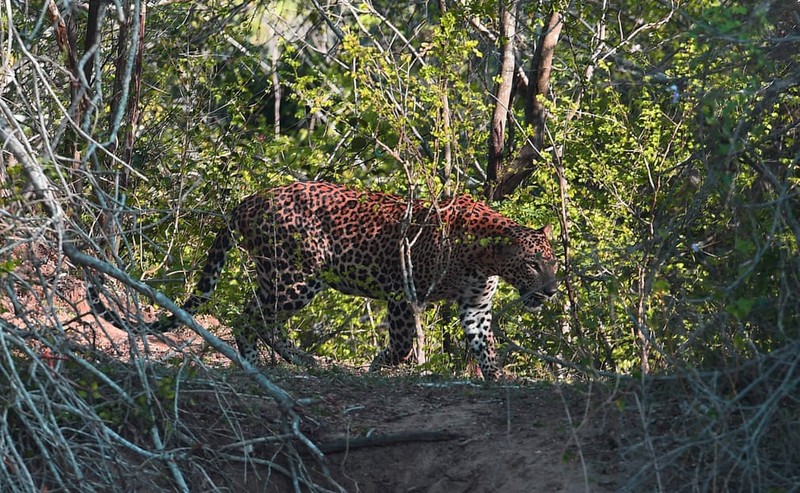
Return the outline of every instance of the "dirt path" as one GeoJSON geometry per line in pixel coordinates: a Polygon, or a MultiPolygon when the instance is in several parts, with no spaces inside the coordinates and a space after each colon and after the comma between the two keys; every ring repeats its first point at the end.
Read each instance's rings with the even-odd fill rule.
{"type": "MultiPolygon", "coordinates": [[[[360,385],[328,378],[311,376],[303,379],[297,390],[305,396],[321,395],[321,402],[309,410],[315,417],[325,416],[313,437],[323,445],[342,439],[362,437],[401,437],[416,433],[423,436],[409,438],[408,442],[386,444],[327,454],[340,483],[350,491],[377,492],[386,491],[441,492],[596,492],[615,491],[615,481],[586,455],[586,451],[596,449],[596,437],[574,428],[567,417],[568,413],[579,420],[582,409],[581,398],[571,391],[562,392],[549,384],[512,385],[508,388],[452,382],[432,383],[409,381],[403,378],[387,379],[366,378],[360,385]],[[430,437],[450,434],[451,438],[422,443],[426,433],[430,437]],[[580,440],[581,448],[576,447],[576,439],[580,440]]],[[[295,387],[287,382],[286,388],[295,387]]]]}
{"type": "MultiPolygon", "coordinates": [[[[325,450],[332,475],[349,492],[608,492],[617,490],[619,477],[607,436],[595,416],[587,416],[589,395],[570,386],[559,387],[547,382],[509,382],[506,386],[428,377],[364,375],[333,367],[308,373],[296,368],[268,368],[264,370],[274,381],[304,403],[304,431],[325,450]]],[[[198,356],[239,393],[253,384],[212,351],[187,328],[158,337],[150,335],[144,340],[87,316],[66,326],[66,332],[75,343],[98,350],[115,360],[127,361],[130,357],[129,343],[135,342],[139,352],[154,362],[168,362],[166,369],[188,355],[198,356]]],[[[286,479],[260,466],[215,463],[214,484],[226,484],[234,491],[284,491],[289,486],[286,479]]],[[[235,410],[239,426],[257,436],[267,433],[270,420],[276,420],[273,400],[256,397],[243,409],[235,410]]],[[[63,311],[65,322],[76,313],[89,313],[88,307],[79,296],[80,287],[72,287],[76,293],[73,306],[63,311]]],[[[215,437],[213,426],[199,426],[199,431],[215,437]]],[[[219,418],[211,405],[207,423],[212,423],[219,418]]],[[[207,325],[216,325],[214,320],[200,320],[207,325]]],[[[15,321],[9,309],[4,318],[15,321]]],[[[197,490],[202,490],[206,478],[201,480],[197,490]]],[[[309,468],[314,466],[314,459],[308,459],[309,468]]],[[[207,418],[194,414],[192,420],[207,418]]]]}

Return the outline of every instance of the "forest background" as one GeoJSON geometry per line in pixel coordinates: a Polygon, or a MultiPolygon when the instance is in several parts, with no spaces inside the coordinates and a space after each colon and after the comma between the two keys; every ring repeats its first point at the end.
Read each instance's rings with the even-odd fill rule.
{"type": "MultiPolygon", "coordinates": [[[[431,200],[468,192],[525,225],[555,224],[553,242],[561,262],[562,294],[537,314],[524,311],[507,285],[498,294],[495,322],[507,371],[518,378],[584,379],[689,375],[686,394],[707,396],[699,415],[742,442],[731,468],[754,459],[765,442],[798,439],[798,364],[800,360],[800,200],[798,193],[800,98],[800,4],[794,1],[557,1],[321,2],[313,0],[267,2],[7,1],[0,10],[0,132],[4,144],[0,161],[0,276],[4,288],[3,369],[7,381],[29,389],[45,384],[19,376],[47,363],[40,348],[64,355],[113,389],[114,377],[87,355],[64,352],[63,276],[92,280],[120,314],[142,318],[141,305],[184,299],[224,212],[255,191],[297,180],[320,179],[431,200]],[[58,259],[55,271],[44,275],[36,262],[44,247],[58,259]],[[37,318],[19,300],[22,293],[35,293],[37,318]]],[[[290,322],[300,346],[344,366],[364,366],[383,343],[381,303],[326,293],[290,322]]],[[[426,370],[463,377],[466,372],[463,343],[452,309],[445,304],[426,314],[426,370]]],[[[224,324],[235,317],[252,279],[244,258],[232,263],[208,310],[224,324]]],[[[750,476],[741,484],[798,485],[797,452],[786,446],[777,477],[750,476]]],[[[19,429],[3,427],[8,444],[39,426],[18,415],[19,429]]],[[[90,398],[61,383],[87,413],[98,413],[90,398]]],[[[21,470],[31,463],[12,454],[3,459],[21,470]]],[[[0,398],[6,417],[14,407],[0,398]]]]}

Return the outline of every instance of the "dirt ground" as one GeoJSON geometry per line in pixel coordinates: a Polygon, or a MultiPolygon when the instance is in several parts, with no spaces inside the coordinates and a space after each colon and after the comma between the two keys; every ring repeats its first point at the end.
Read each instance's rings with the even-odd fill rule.
{"type": "MultiPolygon", "coordinates": [[[[800,491],[800,471],[797,466],[797,387],[786,384],[796,381],[796,345],[733,371],[704,371],[639,381],[623,377],[591,382],[524,381],[511,379],[501,383],[456,380],[433,374],[421,375],[409,367],[374,374],[322,360],[313,370],[278,364],[261,368],[263,374],[297,401],[292,410],[284,413],[263,388],[186,327],[158,335],[118,329],[90,314],[83,281],[55,269],[56,257],[44,250],[14,274],[18,280],[0,296],[0,316],[12,332],[1,342],[25,345],[5,354],[2,369],[22,375],[33,359],[39,359],[37,376],[24,391],[39,398],[54,389],[87,404],[97,414],[77,420],[67,412],[50,416],[66,423],[64,444],[89,462],[80,482],[97,480],[104,492],[110,476],[116,491],[177,491],[184,480],[188,490],[243,493],[297,491],[428,492],[800,491]],[[141,448],[135,453],[108,440],[88,441],[86,432],[100,419],[106,428],[141,448]],[[319,461],[299,437],[306,436],[325,454],[319,461]],[[299,415],[298,428],[291,430],[286,417],[299,415]],[[163,434],[163,445],[155,446],[153,428],[163,434]],[[151,450],[168,450],[171,458],[151,454],[151,450]],[[755,440],[750,430],[753,423],[759,424],[755,440]],[[94,467],[100,450],[103,467],[94,467]]],[[[17,413],[16,427],[0,422],[0,437],[34,453],[20,459],[35,480],[34,488],[19,491],[53,491],[59,489],[52,477],[51,456],[36,455],[30,444],[38,440],[39,423],[20,419],[22,412],[5,406],[3,417],[17,413]]],[[[158,310],[140,306],[143,322],[155,320],[158,310]]],[[[0,439],[0,467],[12,468],[0,439]]],[[[219,327],[216,319],[201,316],[197,319],[206,327],[219,327]]],[[[221,327],[213,332],[230,343],[230,332],[221,327]]]]}
{"type": "MultiPolygon", "coordinates": [[[[609,415],[596,412],[599,396],[587,386],[556,385],[552,382],[510,381],[500,384],[415,375],[411,369],[376,375],[328,364],[310,371],[285,365],[263,368],[266,375],[301,403],[302,429],[325,453],[331,476],[348,492],[617,492],[619,466],[615,463],[614,440],[609,437],[609,415]]],[[[263,396],[243,372],[233,367],[188,329],[183,328],[163,336],[148,336],[138,343],[140,352],[172,369],[185,357],[204,361],[204,379],[222,379],[232,395],[249,397],[240,400],[223,398],[236,415],[243,441],[271,433],[279,419],[274,401],[263,396]]],[[[256,461],[246,466],[235,460],[223,465],[217,458],[207,477],[190,477],[193,492],[223,487],[233,491],[290,491],[288,479],[256,461]]],[[[194,395],[183,420],[208,450],[229,445],[233,439],[229,423],[220,423],[218,405],[222,391],[205,387],[194,395]]],[[[88,344],[124,361],[129,353],[130,334],[106,324],[88,320],[66,326],[76,343],[88,344]]],[[[257,447],[244,454],[286,465],[274,447],[257,447]]],[[[321,478],[320,465],[310,456],[303,459],[311,477],[321,478]]]]}
{"type": "MultiPolygon", "coordinates": [[[[557,385],[552,382],[509,381],[499,384],[417,375],[407,369],[390,374],[365,374],[362,370],[324,364],[310,372],[293,367],[264,368],[265,374],[303,404],[297,409],[304,418],[300,428],[325,452],[327,465],[334,480],[348,492],[617,492],[620,468],[614,451],[613,416],[595,409],[611,409],[591,386],[557,385]]],[[[101,353],[112,360],[127,364],[137,353],[170,373],[186,358],[203,367],[203,385],[189,392],[182,425],[196,438],[198,450],[211,451],[229,446],[233,439],[232,422],[241,441],[270,435],[280,417],[274,401],[262,395],[252,381],[204,343],[196,334],[185,328],[160,336],[131,335],[91,316],[81,280],[63,278],[58,290],[62,294],[55,311],[72,343],[101,353]],[[220,400],[235,418],[220,419],[220,400]]],[[[187,477],[192,491],[286,491],[292,486],[285,476],[271,470],[268,461],[286,466],[279,447],[235,448],[227,457],[246,456],[256,460],[242,462],[210,453],[212,467],[198,475],[187,477]]],[[[14,312],[25,306],[28,323],[35,318],[41,298],[20,291],[16,309],[4,299],[0,316],[19,327],[24,325],[14,312]]],[[[302,457],[307,477],[321,478],[321,466],[312,456],[302,457]]],[[[201,324],[216,325],[214,319],[200,317],[201,324]]],[[[152,308],[143,316],[156,317],[152,308]]],[[[164,482],[166,490],[175,485],[164,482]]],[[[46,314],[39,313],[48,324],[46,314]]]]}
{"type": "MultiPolygon", "coordinates": [[[[298,409],[304,419],[301,428],[325,454],[331,476],[348,492],[618,492],[620,467],[617,457],[613,408],[587,385],[556,385],[552,382],[509,382],[498,384],[416,375],[409,369],[378,375],[332,366],[307,370],[284,365],[263,369],[268,377],[304,405],[298,409]]],[[[243,401],[225,397],[231,408],[242,412],[237,423],[245,440],[265,435],[264,423],[276,426],[279,420],[273,400],[257,396],[252,382],[239,370],[227,367],[213,370],[243,401]]],[[[218,465],[212,477],[216,485],[228,485],[232,491],[290,491],[292,483],[263,464],[242,465],[232,461],[223,468],[218,465]],[[229,476],[220,481],[220,474],[229,476]]],[[[196,392],[192,410],[186,413],[205,420],[194,427],[221,438],[216,444],[212,437],[207,444],[210,449],[232,443],[231,432],[217,422],[214,405],[220,400],[219,389],[205,393],[208,410],[196,392]]],[[[255,447],[247,453],[287,466],[273,447],[255,447]]],[[[320,466],[308,455],[302,456],[313,478],[321,478],[320,466]]],[[[202,478],[195,478],[199,490],[206,484],[202,478]]],[[[182,329],[180,337],[186,336],[189,329],[182,329]]]]}
{"type": "Polygon", "coordinates": [[[323,396],[322,401],[308,410],[321,422],[313,437],[323,447],[366,436],[388,438],[384,444],[378,439],[375,446],[340,450],[328,454],[332,470],[339,483],[349,491],[375,492],[388,491],[423,492],[601,492],[616,490],[615,472],[600,447],[601,437],[587,431],[583,422],[586,397],[569,389],[561,389],[549,383],[510,384],[503,386],[477,383],[401,378],[368,378],[362,383],[354,383],[352,378],[336,379],[312,375],[284,385],[298,395],[323,396]]]}

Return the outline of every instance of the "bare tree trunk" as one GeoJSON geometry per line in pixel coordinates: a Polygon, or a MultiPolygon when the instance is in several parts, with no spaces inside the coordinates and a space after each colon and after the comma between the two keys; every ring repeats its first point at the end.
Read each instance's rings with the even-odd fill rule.
{"type": "MultiPolygon", "coordinates": [[[[108,127],[109,150],[118,154],[124,162],[129,164],[133,156],[137,128],[140,115],[139,105],[141,90],[144,43],[147,11],[146,2],[135,1],[132,9],[130,1],[125,2],[124,12],[130,12],[132,16],[122,20],[119,31],[117,57],[115,61],[114,87],[110,104],[111,110],[109,114],[108,127]]],[[[110,214],[104,213],[99,218],[101,227],[105,234],[108,253],[115,257],[118,252],[118,236],[113,218],[110,214]]],[[[117,188],[125,190],[129,187],[130,175],[133,167],[127,166],[122,169],[118,180],[100,184],[105,193],[112,197],[117,196],[117,188]]]]}
{"type": "MultiPolygon", "coordinates": [[[[492,200],[501,200],[515,190],[534,170],[534,163],[541,155],[541,151],[544,146],[545,127],[547,114],[546,109],[539,97],[547,94],[555,49],[563,24],[563,16],[558,12],[553,12],[546,31],[542,33],[532,63],[532,68],[526,90],[525,114],[525,125],[534,127],[534,134],[533,139],[528,139],[510,164],[505,167],[502,160],[494,161],[490,155],[489,162],[490,168],[487,172],[487,176],[495,178],[493,187],[488,195],[492,200]],[[495,169],[491,169],[494,163],[495,169]]],[[[495,140],[494,129],[491,138],[495,140]]]]}
{"type": "Polygon", "coordinates": [[[282,92],[281,84],[278,72],[278,64],[280,60],[280,49],[279,44],[276,40],[272,40],[270,49],[272,65],[271,76],[274,101],[273,118],[274,136],[279,137],[281,133],[281,114],[282,92]]]}
{"type": "Polygon", "coordinates": [[[100,21],[102,4],[100,0],[90,0],[89,5],[85,39],[84,44],[84,53],[89,55],[85,61],[83,67],[85,80],[87,84],[91,84],[94,73],[95,60],[97,47],[100,41],[100,21]]]}
{"type": "MultiPolygon", "coordinates": [[[[67,22],[59,10],[55,0],[50,0],[47,5],[47,14],[51,24],[55,26],[56,41],[60,50],[65,57],[67,71],[70,75],[70,86],[71,102],[68,112],[73,121],[77,123],[81,120],[82,96],[86,92],[81,90],[81,78],[78,74],[78,59],[75,35],[75,25],[74,16],[70,15],[67,22]]],[[[75,129],[68,127],[65,133],[62,152],[72,160],[71,168],[76,171],[80,165],[81,157],[77,142],[77,137],[75,129]]],[[[83,181],[78,178],[79,174],[75,173],[75,180],[72,186],[78,194],[83,187],[83,181]]]]}
{"type": "MultiPolygon", "coordinates": [[[[117,56],[115,63],[114,87],[110,104],[111,108],[109,116],[109,129],[113,142],[122,142],[121,157],[125,162],[129,162],[132,157],[136,131],[140,115],[139,106],[142,76],[142,64],[147,13],[146,2],[137,2],[138,8],[131,9],[131,1],[126,1],[124,7],[126,12],[130,12],[137,17],[126,19],[120,27],[117,56]],[[123,134],[115,140],[113,133],[119,131],[123,134]],[[125,125],[120,124],[124,119],[125,125]]],[[[122,176],[122,187],[126,188],[129,176],[127,172],[122,176]]]]}
{"type": "Polygon", "coordinates": [[[489,198],[494,197],[495,187],[498,182],[498,172],[502,166],[503,156],[506,134],[506,125],[511,107],[511,99],[515,68],[514,49],[514,38],[516,31],[516,20],[511,12],[516,10],[516,1],[507,6],[504,1],[500,1],[500,29],[501,41],[504,43],[499,71],[499,81],[495,96],[495,106],[492,118],[489,140],[486,193],[489,198]]]}
{"type": "MultiPolygon", "coordinates": [[[[129,164],[132,158],[135,141],[136,133],[140,115],[139,103],[140,99],[142,79],[142,66],[147,13],[146,2],[142,2],[139,15],[138,41],[136,46],[132,46],[131,49],[135,50],[135,58],[131,82],[131,94],[128,102],[127,109],[128,124],[125,133],[124,143],[125,145],[122,155],[123,160],[129,164]]],[[[129,172],[127,167],[123,176],[122,187],[127,188],[129,178],[129,172]]]]}
{"type": "Polygon", "coordinates": [[[418,364],[424,364],[427,360],[425,350],[425,334],[421,322],[421,310],[415,306],[414,311],[415,337],[415,341],[412,355],[415,363],[418,364]]]}
{"type": "Polygon", "coordinates": [[[645,267],[640,267],[638,289],[639,301],[637,307],[636,322],[633,328],[634,336],[638,339],[638,343],[641,355],[641,370],[643,375],[649,374],[650,370],[649,354],[651,345],[649,337],[647,313],[647,301],[650,296],[650,291],[647,280],[647,272],[645,272],[645,267]]]}
{"type": "MultiPolygon", "coordinates": [[[[450,108],[448,95],[449,89],[448,85],[445,81],[445,83],[439,92],[441,94],[442,110],[442,117],[441,124],[443,129],[444,141],[442,147],[442,153],[441,180],[445,197],[450,197],[454,194],[453,185],[451,180],[452,170],[452,130],[450,108]]],[[[439,0],[439,6],[440,12],[443,16],[447,11],[446,0],[439,0]]]]}

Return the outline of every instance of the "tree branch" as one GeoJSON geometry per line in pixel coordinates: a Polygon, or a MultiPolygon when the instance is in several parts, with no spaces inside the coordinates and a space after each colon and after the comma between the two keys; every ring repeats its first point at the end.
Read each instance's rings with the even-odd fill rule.
{"type": "Polygon", "coordinates": [[[64,212],[53,191],[49,181],[42,168],[37,161],[33,159],[33,152],[29,145],[20,141],[8,127],[4,118],[0,116],[0,138],[5,148],[9,150],[21,166],[36,195],[41,201],[51,219],[56,226],[56,232],[61,238],[63,231],[64,212]]]}
{"type": "Polygon", "coordinates": [[[132,278],[128,274],[104,261],[81,252],[69,238],[65,238],[63,223],[64,214],[51,185],[40,164],[33,158],[34,154],[31,148],[18,139],[6,124],[4,118],[0,117],[0,138],[3,144],[14,156],[20,164],[29,181],[36,196],[41,200],[51,220],[55,223],[61,249],[76,265],[92,269],[118,280],[154,301],[160,306],[175,314],[178,319],[201,337],[212,347],[244,369],[246,373],[274,399],[290,420],[289,427],[292,433],[318,460],[327,473],[323,454],[312,441],[299,430],[300,417],[295,409],[297,404],[293,397],[266,377],[255,367],[239,356],[233,348],[198,324],[189,313],[183,310],[171,300],[147,284],[132,278]]]}
{"type": "Polygon", "coordinates": [[[507,117],[510,110],[512,88],[514,79],[515,62],[514,53],[514,39],[516,31],[515,19],[511,10],[516,8],[516,1],[507,6],[505,2],[500,1],[500,22],[501,40],[503,47],[501,62],[498,75],[499,79],[495,97],[496,101],[490,129],[487,169],[486,195],[491,198],[494,194],[494,188],[498,180],[498,171],[502,165],[507,117]]]}
{"type": "Polygon", "coordinates": [[[414,442],[426,442],[447,441],[461,438],[459,434],[443,431],[432,431],[426,432],[412,432],[362,437],[344,438],[326,442],[319,443],[318,446],[322,452],[327,454],[339,452],[344,452],[359,448],[386,446],[414,442]]]}

